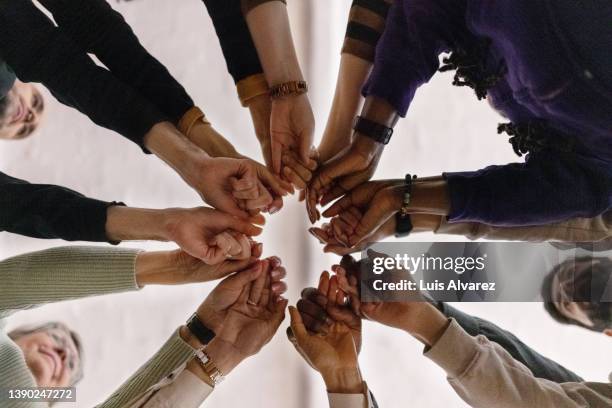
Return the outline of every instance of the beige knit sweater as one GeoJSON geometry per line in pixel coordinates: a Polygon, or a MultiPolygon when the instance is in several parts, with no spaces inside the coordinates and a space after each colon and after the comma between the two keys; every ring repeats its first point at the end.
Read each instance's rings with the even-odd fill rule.
{"type": "MultiPolygon", "coordinates": [[[[21,350],[6,334],[6,318],[17,311],[36,307],[46,303],[112,293],[139,290],[135,278],[135,259],[139,251],[104,247],[62,247],[53,249],[21,255],[0,262],[0,389],[36,387],[35,381],[26,364],[21,350]]],[[[187,363],[193,356],[193,349],[181,339],[177,330],[153,357],[122,385],[105,401],[98,407],[113,408],[125,407],[137,400],[165,378],[187,363]]],[[[47,403],[17,402],[0,400],[0,406],[4,408],[31,408],[46,407],[47,403]]]]}

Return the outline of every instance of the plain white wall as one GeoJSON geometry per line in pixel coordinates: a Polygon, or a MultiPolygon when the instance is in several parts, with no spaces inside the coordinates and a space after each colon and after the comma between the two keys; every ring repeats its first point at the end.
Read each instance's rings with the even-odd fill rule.
{"type": "MultiPolygon", "coordinates": [[[[58,104],[47,94],[49,113],[43,130],[30,140],[0,144],[1,167],[4,172],[30,181],[60,184],[100,199],[126,201],[129,205],[156,208],[200,205],[199,198],[173,172],[154,157],[143,156],[139,148],[108,130],[98,128],[80,113],[58,104]]],[[[213,285],[205,284],[186,287],[152,287],[140,292],[61,303],[18,314],[11,319],[11,325],[61,318],[83,334],[86,353],[86,378],[78,388],[78,407],[88,407],[102,400],[148,358],[193,311],[213,285]]],[[[219,130],[243,152],[260,158],[259,148],[251,127],[248,111],[240,107],[207,13],[199,0],[145,0],[113,6],[122,12],[149,51],[164,63],[190,93],[219,130]]],[[[491,163],[506,163],[517,159],[503,137],[496,135],[495,127],[500,118],[483,102],[477,102],[471,91],[450,86],[451,74],[437,76],[427,87],[419,90],[407,118],[400,123],[379,167],[375,178],[402,177],[405,171],[425,176],[447,171],[476,169],[491,163]]],[[[361,363],[363,372],[382,407],[465,407],[446,383],[442,371],[420,355],[421,347],[405,334],[366,322],[361,363]]],[[[322,380],[306,366],[285,339],[285,322],[274,340],[260,354],[239,367],[205,404],[210,407],[230,407],[242,405],[246,399],[252,407],[302,407],[327,405],[322,380]]],[[[605,381],[609,372],[610,342],[605,338],[576,328],[559,326],[546,316],[540,304],[510,303],[506,304],[462,304],[459,308],[493,321],[510,330],[539,350],[590,380],[605,381]]],[[[329,2],[305,0],[289,2],[294,32],[305,71],[312,90],[310,94],[317,121],[318,136],[323,129],[331,101],[349,4],[348,0],[329,2]]],[[[303,286],[316,284],[318,274],[339,259],[322,253],[319,245],[306,233],[307,221],[304,208],[292,197],[280,213],[270,218],[262,238],[266,255],[280,255],[288,269],[289,299],[295,303],[303,286]]],[[[0,257],[61,245],[65,242],[36,240],[5,233],[0,233],[0,257]]],[[[149,249],[169,248],[173,245],[146,242],[121,245],[149,249]]],[[[433,240],[433,236],[425,234],[409,238],[416,241],[433,240]]],[[[455,237],[437,236],[436,240],[459,240],[455,237]]]]}

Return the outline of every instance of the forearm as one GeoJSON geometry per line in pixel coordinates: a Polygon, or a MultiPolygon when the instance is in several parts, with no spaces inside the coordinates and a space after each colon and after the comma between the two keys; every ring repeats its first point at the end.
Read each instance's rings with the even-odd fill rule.
{"type": "Polygon", "coordinates": [[[358,115],[363,103],[363,99],[361,95],[361,88],[364,84],[372,64],[367,61],[350,54],[342,54],[334,98],[323,137],[318,149],[321,161],[324,162],[330,159],[341,150],[350,143],[353,124],[356,116],[358,115]]]}
{"type": "Polygon", "coordinates": [[[191,178],[193,174],[198,174],[197,167],[203,161],[210,157],[207,153],[197,146],[181,133],[170,123],[166,122],[157,125],[146,135],[144,141],[147,148],[177,172],[189,185],[193,185],[196,181],[191,178]]]}
{"type": "Polygon", "coordinates": [[[0,262],[0,272],[3,277],[3,285],[0,285],[0,310],[21,309],[58,301],[134,290],[138,289],[135,274],[135,267],[138,250],[101,247],[61,247],[13,257],[0,262]]]}
{"type": "Polygon", "coordinates": [[[270,86],[291,81],[303,81],[303,75],[301,71],[293,41],[286,6],[281,2],[273,1],[261,4],[246,13],[246,20],[268,83],[270,86]]]}

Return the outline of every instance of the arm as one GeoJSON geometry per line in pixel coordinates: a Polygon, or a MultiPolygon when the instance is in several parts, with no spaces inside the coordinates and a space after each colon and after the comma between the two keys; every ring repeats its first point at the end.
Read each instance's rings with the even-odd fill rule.
{"type": "Polygon", "coordinates": [[[31,184],[4,174],[0,172],[0,230],[37,238],[58,238],[70,241],[97,241],[102,242],[112,240],[106,233],[107,214],[108,208],[115,208],[116,204],[88,198],[78,193],[63,187],[43,184],[31,184]]]}
{"type": "MultiPolygon", "coordinates": [[[[246,20],[259,56],[267,82],[271,87],[293,81],[303,81],[304,78],[300,68],[291,33],[286,7],[283,3],[276,1],[256,1],[254,5],[244,1],[246,20]]],[[[308,163],[310,158],[314,129],[314,117],[307,95],[303,93],[298,95],[291,95],[272,99],[270,121],[271,159],[274,170],[280,174],[281,168],[282,153],[289,150],[293,150],[304,164],[308,163]]]]}
{"type": "Polygon", "coordinates": [[[20,309],[28,309],[47,303],[98,295],[134,290],[139,289],[136,272],[136,264],[139,251],[114,248],[94,247],[61,247],[17,256],[0,262],[0,271],[3,283],[0,287],[0,309],[4,316],[20,309]]]}
{"type": "Polygon", "coordinates": [[[490,341],[498,344],[516,360],[524,365],[532,372],[535,377],[546,379],[557,383],[574,382],[582,382],[583,379],[559,364],[543,356],[525,344],[513,334],[505,330],[486,320],[475,317],[464,313],[445,303],[439,302],[436,306],[446,317],[454,319],[469,335],[474,336],[483,335],[490,341]]]}
{"type": "Polygon", "coordinates": [[[551,152],[541,152],[529,156],[525,163],[517,163],[501,166],[491,166],[475,172],[445,173],[451,203],[448,217],[451,222],[470,221],[502,226],[514,226],[537,225],[563,221],[578,217],[595,217],[612,207],[612,171],[608,163],[596,159],[551,152]]]}
{"type": "Polygon", "coordinates": [[[377,0],[366,2],[354,0],[351,9],[341,56],[340,65],[333,102],[321,143],[318,148],[321,162],[325,162],[331,158],[350,143],[354,118],[359,112],[363,101],[361,90],[373,65],[376,47],[385,27],[387,14],[392,3],[390,0],[377,0]]]}
{"type": "Polygon", "coordinates": [[[51,11],[60,31],[70,37],[80,48],[84,52],[93,53],[122,83],[127,84],[168,117],[171,122],[176,125],[183,114],[193,106],[193,101],[183,87],[157,59],[147,52],[123,17],[104,0],[88,0],[76,3],[68,0],[42,0],[41,4],[51,11]]]}
{"type": "Polygon", "coordinates": [[[107,70],[96,65],[73,41],[52,24],[50,20],[28,0],[17,0],[0,6],[0,52],[8,64],[13,68],[20,79],[27,82],[41,82],[63,103],[79,110],[97,124],[116,131],[144,148],[143,139],[155,124],[168,120],[166,116],[134,90],[120,81],[107,70]]]}
{"type": "Polygon", "coordinates": [[[558,384],[545,379],[535,377],[529,369],[515,359],[499,345],[490,341],[484,336],[473,337],[466,333],[455,321],[451,321],[439,339],[431,343],[432,347],[426,350],[425,355],[447,372],[449,382],[462,399],[475,408],[496,406],[502,408],[519,406],[529,408],[575,408],[589,406],[602,407],[612,405],[612,385],[608,383],[569,382],[558,384]]]}

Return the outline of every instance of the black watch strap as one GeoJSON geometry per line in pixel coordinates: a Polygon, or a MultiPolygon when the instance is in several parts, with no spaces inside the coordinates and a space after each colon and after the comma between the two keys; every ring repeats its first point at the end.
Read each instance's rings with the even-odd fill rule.
{"type": "Polygon", "coordinates": [[[188,328],[195,337],[199,340],[202,345],[206,345],[212,341],[215,336],[215,332],[204,325],[195,312],[190,318],[187,323],[188,328]]]}
{"type": "Polygon", "coordinates": [[[357,115],[354,125],[353,129],[357,132],[366,136],[382,144],[388,144],[393,134],[393,129],[386,126],[362,117],[357,115]]]}

